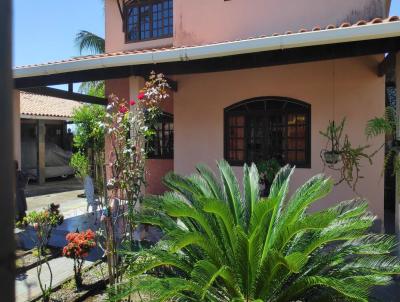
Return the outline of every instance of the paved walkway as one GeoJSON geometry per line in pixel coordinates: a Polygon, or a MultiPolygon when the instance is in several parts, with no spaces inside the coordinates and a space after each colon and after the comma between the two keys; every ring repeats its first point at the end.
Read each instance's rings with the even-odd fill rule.
{"type": "Polygon", "coordinates": [[[69,178],[67,179],[59,179],[47,180],[45,184],[40,185],[35,183],[28,184],[25,190],[25,193],[27,197],[37,196],[49,194],[67,192],[71,191],[80,190],[84,188],[82,182],[75,178],[69,178]]]}
{"type": "MultiPolygon", "coordinates": [[[[38,269],[34,268],[16,277],[16,302],[25,302],[30,300],[41,295],[41,292],[37,278],[37,270],[38,269]]],[[[73,276],[73,260],[62,257],[60,258],[54,259],[49,262],[52,270],[53,276],[53,288],[58,285],[62,283],[67,279],[73,276]]],[[[43,284],[49,284],[50,275],[48,269],[45,264],[42,269],[42,276],[43,284]]],[[[93,262],[85,261],[84,267],[86,267],[93,262]]]]}

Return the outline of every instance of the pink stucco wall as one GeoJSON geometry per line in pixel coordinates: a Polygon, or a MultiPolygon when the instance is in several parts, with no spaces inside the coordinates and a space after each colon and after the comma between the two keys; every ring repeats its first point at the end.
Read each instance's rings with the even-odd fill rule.
{"type": "Polygon", "coordinates": [[[174,33],[174,45],[193,45],[221,41],[238,39],[261,35],[270,35],[274,33],[284,33],[288,31],[297,31],[303,28],[311,29],[317,26],[325,26],[331,24],[339,24],[345,21],[355,22],[361,19],[369,19],[386,15],[386,0],[354,0],[348,1],[316,0],[237,0],[226,1],[206,0],[174,0],[174,33]]]}
{"type": "Polygon", "coordinates": [[[146,163],[146,172],[147,170],[146,179],[147,184],[145,190],[146,194],[153,194],[155,195],[164,193],[166,190],[165,186],[161,183],[163,178],[168,172],[173,171],[174,167],[174,160],[162,159],[148,159],[146,163]]]}
{"type": "MultiPolygon", "coordinates": [[[[382,57],[378,56],[359,57],[359,58],[301,64],[226,72],[180,76],[175,78],[179,84],[179,90],[174,97],[175,137],[175,159],[174,168],[176,172],[186,174],[192,173],[196,164],[202,162],[216,168],[215,161],[223,158],[223,116],[224,108],[240,101],[259,96],[283,96],[294,98],[311,104],[311,131],[312,165],[311,169],[297,169],[292,182],[292,189],[297,187],[310,177],[323,171],[323,165],[320,158],[320,149],[327,144],[318,132],[326,127],[329,119],[339,120],[343,117],[347,117],[346,132],[355,145],[366,143],[364,128],[368,120],[383,113],[385,104],[384,97],[384,78],[379,78],[376,74],[376,68],[382,57]]],[[[370,207],[375,214],[383,219],[383,199],[384,181],[381,177],[384,155],[382,151],[375,156],[373,167],[363,161],[362,173],[366,178],[361,180],[357,186],[358,194],[370,200],[370,207]]],[[[334,193],[315,208],[320,208],[340,200],[350,199],[357,194],[344,184],[334,188],[334,193]]],[[[384,137],[369,142],[375,147],[382,143],[384,137]]],[[[241,167],[234,170],[241,176],[241,167]]],[[[335,177],[329,169],[326,173],[335,177]]]]}
{"type": "Polygon", "coordinates": [[[316,26],[325,26],[329,24],[339,24],[344,21],[354,22],[361,19],[368,19],[385,16],[389,5],[387,0],[353,0],[349,1],[315,0],[232,0],[228,1],[218,0],[174,0],[174,37],[144,42],[126,44],[124,34],[122,30],[122,20],[118,8],[116,0],[105,0],[106,14],[106,52],[113,51],[160,47],[172,45],[178,46],[185,45],[195,45],[250,37],[260,35],[270,35],[276,32],[281,33],[288,31],[297,31],[302,28],[307,28],[311,29],[316,26]]]}

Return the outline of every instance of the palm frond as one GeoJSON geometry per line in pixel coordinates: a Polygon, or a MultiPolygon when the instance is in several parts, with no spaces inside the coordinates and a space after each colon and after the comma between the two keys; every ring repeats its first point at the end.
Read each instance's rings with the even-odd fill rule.
{"type": "Polygon", "coordinates": [[[395,110],[391,107],[386,107],[384,116],[380,117],[376,117],[368,121],[367,124],[365,131],[367,137],[369,138],[383,134],[388,135],[392,135],[395,133],[397,124],[397,118],[395,110]]]}
{"type": "Polygon", "coordinates": [[[105,51],[105,39],[95,34],[85,30],[80,30],[82,31],[78,32],[75,38],[75,43],[79,50],[81,54],[85,51],[86,51],[93,54],[104,53],[105,51]]]}

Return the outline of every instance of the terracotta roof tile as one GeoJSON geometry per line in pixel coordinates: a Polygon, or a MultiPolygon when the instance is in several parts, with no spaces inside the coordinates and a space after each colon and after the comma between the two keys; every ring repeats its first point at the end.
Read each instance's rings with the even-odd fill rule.
{"type": "MultiPolygon", "coordinates": [[[[51,62],[40,64],[35,64],[15,67],[17,69],[49,65],[52,64],[56,64],[64,62],[72,62],[114,56],[119,56],[132,54],[157,52],[190,47],[201,46],[203,45],[182,45],[178,47],[175,46],[159,48],[151,49],[134,50],[128,51],[119,51],[101,54],[76,57],[60,61],[51,62]]],[[[305,33],[311,31],[332,30],[332,29],[362,26],[368,25],[372,25],[382,23],[396,22],[400,21],[400,16],[392,16],[385,19],[375,18],[369,21],[364,20],[360,20],[356,23],[352,24],[348,22],[344,22],[338,26],[330,24],[324,28],[320,26],[316,26],[311,29],[301,28],[297,33],[305,33]]],[[[230,42],[249,40],[264,37],[269,37],[266,35],[262,35],[255,37],[250,37],[246,39],[242,39],[227,41],[230,42]]],[[[287,31],[284,33],[274,33],[270,36],[275,36],[288,35],[293,33],[296,31],[287,31]]],[[[205,45],[219,44],[224,43],[220,41],[219,42],[211,43],[205,45]]]]}
{"type": "Polygon", "coordinates": [[[21,115],[25,115],[49,117],[71,118],[73,113],[74,109],[81,107],[82,103],[75,101],[63,99],[59,98],[24,92],[21,91],[20,96],[20,111],[21,115]]]}
{"type": "Polygon", "coordinates": [[[345,22],[341,24],[340,27],[341,28],[351,27],[350,26],[352,25],[348,22],[345,22]]]}
{"type": "Polygon", "coordinates": [[[358,21],[355,25],[356,26],[361,26],[369,24],[368,23],[368,22],[364,20],[362,20],[358,21]]]}
{"type": "Polygon", "coordinates": [[[371,22],[372,24],[376,24],[381,23],[384,21],[380,18],[374,18],[371,22]]]}

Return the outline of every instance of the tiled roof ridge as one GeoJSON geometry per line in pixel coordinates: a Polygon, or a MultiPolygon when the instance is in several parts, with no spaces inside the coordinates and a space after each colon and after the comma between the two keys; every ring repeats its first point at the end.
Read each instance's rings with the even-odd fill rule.
{"type": "Polygon", "coordinates": [[[226,43],[231,42],[236,42],[261,38],[280,36],[293,34],[296,33],[303,33],[317,31],[336,29],[343,28],[355,27],[385,23],[396,22],[400,21],[400,17],[396,15],[385,18],[374,18],[369,21],[364,20],[360,20],[352,24],[348,22],[343,22],[338,26],[331,24],[322,27],[318,25],[313,27],[312,29],[301,28],[297,31],[291,31],[289,30],[284,33],[274,33],[270,35],[262,35],[253,37],[249,37],[244,39],[239,39],[228,41],[223,41],[211,43],[195,45],[188,45],[165,47],[149,49],[119,51],[82,56],[72,57],[72,58],[44,63],[35,64],[19,66],[15,67],[17,69],[50,65],[71,62],[88,60],[90,59],[103,58],[113,56],[118,56],[134,54],[150,53],[163,51],[176,49],[180,49],[190,47],[195,47],[209,45],[214,45],[226,43]]]}

